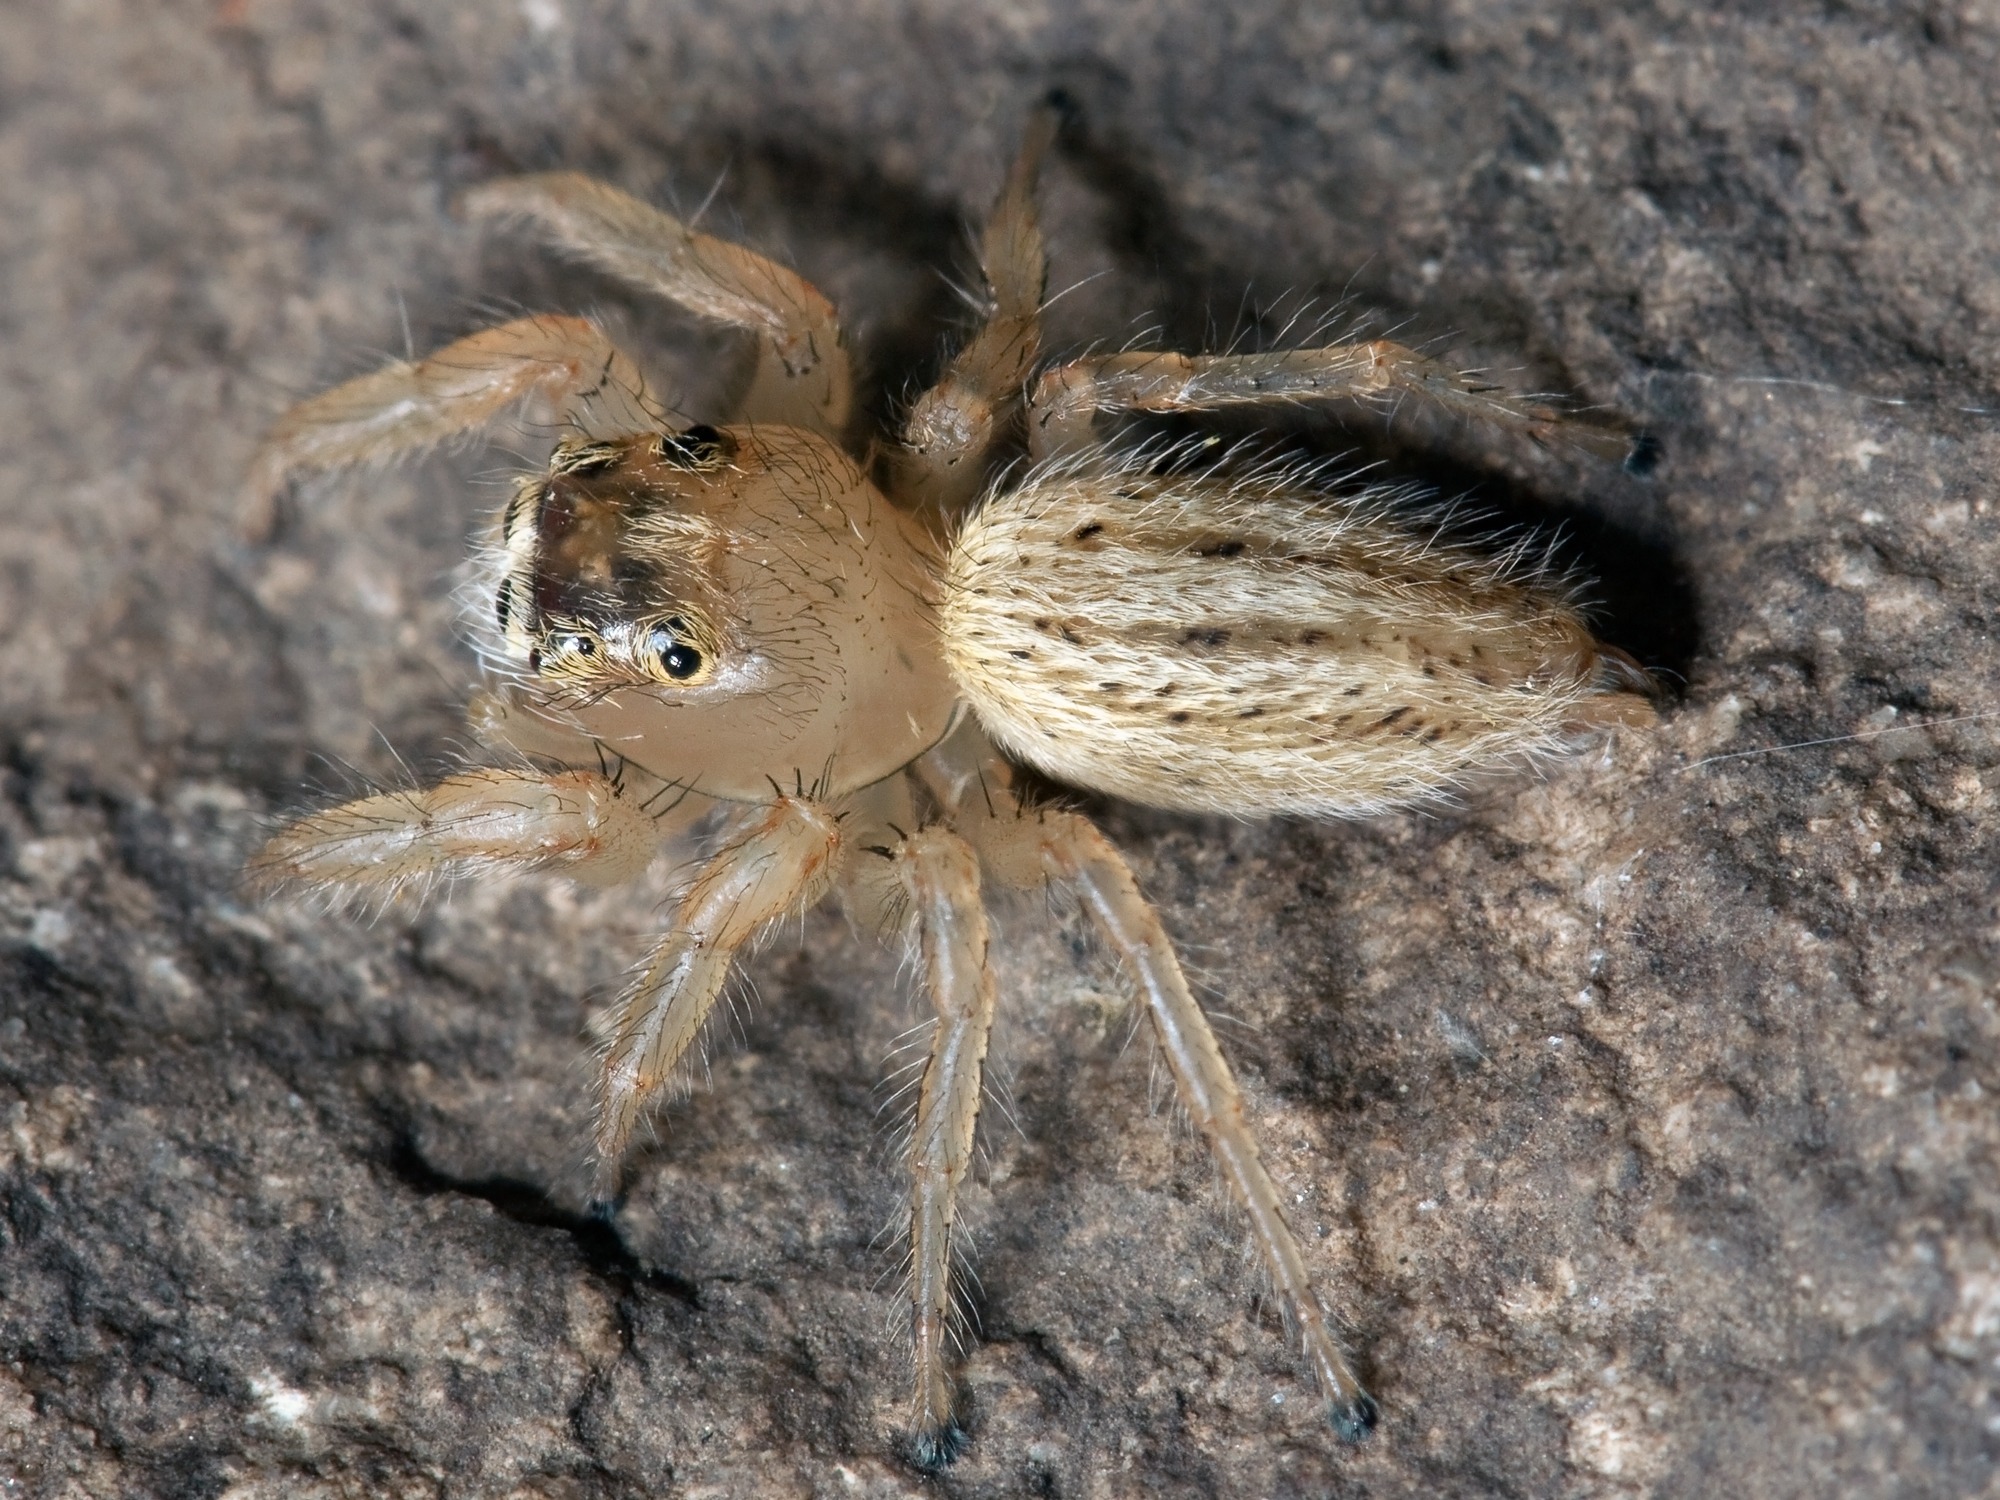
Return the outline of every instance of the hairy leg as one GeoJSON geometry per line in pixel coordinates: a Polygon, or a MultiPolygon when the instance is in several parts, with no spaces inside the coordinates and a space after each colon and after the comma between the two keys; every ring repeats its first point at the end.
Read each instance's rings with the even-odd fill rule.
{"type": "Polygon", "coordinates": [[[920,396],[906,421],[893,467],[894,482],[907,503],[948,518],[963,509],[983,487],[986,456],[1019,410],[1026,381],[1040,351],[1040,313],[1046,277],[1046,254],[1033,199],[1041,160],[1054,136],[1059,118],[1052,107],[1035,112],[981,242],[982,267],[991,296],[986,319],[973,339],[952,361],[937,384],[920,396]]]}
{"type": "Polygon", "coordinates": [[[1047,370],[1036,383],[1029,409],[1030,449],[1038,460],[1090,452],[1096,445],[1092,424],[1099,413],[1125,411],[1191,411],[1246,404],[1338,399],[1425,401],[1465,419],[1500,426],[1552,445],[1569,444],[1609,457],[1623,457],[1631,444],[1627,434],[1569,419],[1556,409],[1519,397],[1505,388],[1456,371],[1399,344],[1378,340],[1323,348],[1244,355],[1203,356],[1137,351],[1082,359],[1047,370]]]}
{"type": "Polygon", "coordinates": [[[852,410],[852,375],[843,337],[830,301],[802,277],[737,244],[698,233],[670,215],[583,174],[561,172],[502,179],[470,190],[462,203],[475,217],[528,219],[555,248],[630,284],[716,322],[752,331],[759,336],[759,367],[740,417],[816,429],[837,439],[844,435],[852,410]]]}
{"type": "Polygon", "coordinates": [[[854,927],[885,943],[896,943],[903,935],[909,914],[909,903],[902,884],[897,852],[910,830],[925,821],[916,810],[915,785],[909,775],[898,773],[862,789],[845,799],[841,811],[842,836],[851,856],[841,861],[838,873],[838,893],[843,907],[854,927]]]}
{"type": "Polygon", "coordinates": [[[574,317],[536,316],[513,320],[460,339],[416,363],[397,361],[291,407],[270,431],[253,460],[244,490],[253,525],[267,525],[271,502],[289,479],[301,473],[363,463],[388,463],[484,428],[532,396],[545,400],[568,421],[588,431],[621,434],[673,426],[650,401],[639,368],[590,321],[574,317]]]}
{"type": "Polygon", "coordinates": [[[914,1376],[912,1426],[914,1455],[924,1468],[949,1466],[962,1450],[966,1436],[955,1419],[947,1359],[953,1307],[951,1257],[959,1188],[969,1167],[996,992],[988,963],[989,927],[981,896],[977,855],[965,841],[939,825],[906,835],[917,823],[910,777],[898,775],[857,793],[845,806],[842,826],[853,853],[839,872],[842,897],[854,922],[886,940],[905,940],[917,962],[935,1017],[907,1148],[912,1178],[908,1255],[914,1376]]]}
{"type": "Polygon", "coordinates": [[[1333,1424],[1343,1439],[1358,1440],[1375,1424],[1376,1404],[1363,1390],[1333,1329],[1281,1207],[1279,1192],[1261,1161],[1237,1085],[1211,1027],[1191,991],[1157,911],[1143,898],[1122,856],[1086,818],[1065,811],[1022,811],[1011,794],[1009,767],[971,734],[956,735],[919,764],[919,772],[979,852],[983,866],[1003,883],[1026,887],[1056,879],[1075,890],[1097,928],[1139,984],[1157,1038],[1174,1078],[1181,1101],[1205,1139],[1233,1196],[1248,1215],[1252,1237],[1329,1404],[1333,1424]]]}
{"type": "Polygon", "coordinates": [[[782,797],[767,808],[746,813],[730,840],[707,862],[678,906],[670,933],[662,940],[622,1002],[600,1074],[595,1142],[599,1196],[613,1196],[619,1162],[647,1102],[675,1073],[703,1027],[738,951],[775,919],[815,903],[828,888],[841,851],[840,833],[833,809],[802,798],[782,797]]]}
{"type": "Polygon", "coordinates": [[[1358,1440],[1374,1423],[1376,1406],[1361,1387],[1335,1334],[1282,1212],[1278,1191],[1262,1164],[1239,1091],[1207,1019],[1192,994],[1158,914],[1143,897],[1122,857],[1091,823],[1072,813],[1055,813],[1020,827],[1020,836],[1034,840],[1044,871],[1075,888],[1101,933],[1137,978],[1182,1100],[1211,1149],[1227,1183],[1248,1214],[1254,1240],[1331,1406],[1334,1427],[1348,1440],[1358,1440]]]}
{"type": "Polygon", "coordinates": [[[944,828],[933,826],[905,840],[895,855],[927,989],[938,1017],[922,1082],[908,1158],[913,1176],[910,1228],[910,1294],[915,1368],[913,1423],[916,1457],[925,1468],[943,1468],[962,1452],[964,1434],[954,1417],[946,1348],[952,1315],[951,1254],[959,1188],[970,1165],[986,1053],[996,1002],[994,977],[988,964],[989,926],[980,895],[978,859],[969,844],[944,828]]]}
{"type": "Polygon", "coordinates": [[[363,900],[392,898],[399,892],[454,877],[512,869],[556,871],[591,883],[614,884],[637,876],[675,825],[663,825],[603,774],[578,770],[545,773],[522,769],[482,769],[453,776],[425,789],[373,794],[298,820],[269,840],[250,863],[249,880],[258,889],[363,900]]]}

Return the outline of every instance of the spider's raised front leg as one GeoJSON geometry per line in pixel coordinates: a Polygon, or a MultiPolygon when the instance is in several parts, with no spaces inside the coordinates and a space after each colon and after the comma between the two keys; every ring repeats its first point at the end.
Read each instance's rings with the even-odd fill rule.
{"type": "Polygon", "coordinates": [[[529,398],[541,397],[567,421],[592,432],[614,435],[673,427],[649,396],[639,368],[587,318],[535,316],[513,320],[460,339],[417,362],[397,361],[293,406],[276,422],[253,460],[244,489],[251,527],[266,528],[271,502],[293,475],[363,463],[388,463],[485,428],[529,398]]]}
{"type": "Polygon", "coordinates": [[[742,420],[812,428],[839,440],[852,415],[852,374],[844,340],[832,303],[805,279],[742,246],[695,231],[677,219],[609,185],[578,173],[560,172],[501,179],[470,190],[462,201],[467,212],[479,216],[529,220],[553,247],[632,285],[714,321],[759,335],[759,364],[738,414],[742,420]]]}
{"type": "Polygon", "coordinates": [[[1378,1407],[1361,1385],[1320,1300],[1248,1123],[1241,1094],[1204,1013],[1193,995],[1159,915],[1143,896],[1122,856],[1087,818],[1065,811],[1023,811],[1008,788],[1012,770],[963,731],[919,763],[920,772],[938,799],[954,812],[954,823],[974,844],[986,869],[1004,883],[1027,888],[1055,880],[1074,889],[1097,929],[1137,982],[1184,1108],[1207,1142],[1233,1197],[1247,1214],[1253,1242],[1329,1404],[1332,1423],[1342,1438],[1356,1442],[1374,1426],[1378,1407]]]}
{"type": "Polygon", "coordinates": [[[1058,113],[1050,106],[1035,113],[981,241],[981,262],[991,297],[984,322],[970,343],[952,360],[940,380],[917,400],[906,421],[892,468],[894,483],[905,503],[944,517],[956,516],[984,487],[986,457],[1019,411],[1026,380],[1040,352],[1040,315],[1046,276],[1046,252],[1035,209],[1035,186],[1041,161],[1058,128],[1058,113]]]}
{"type": "Polygon", "coordinates": [[[424,789],[372,794],[295,821],[267,842],[249,864],[252,886],[268,891],[289,890],[337,899],[388,900],[407,889],[457,877],[514,869],[556,871],[593,884],[617,884],[642,872],[665,837],[685,826],[701,809],[678,810],[669,818],[657,819],[609,777],[583,770],[480,769],[453,776],[424,789]]]}
{"type": "Polygon", "coordinates": [[[657,946],[621,1004],[600,1074],[595,1140],[598,1196],[613,1197],[619,1162],[647,1102],[676,1072],[712,1010],[737,952],[773,920],[816,903],[834,875],[842,844],[834,810],[805,798],[782,797],[767,808],[744,814],[721,849],[704,865],[677,908],[670,933],[657,946]]]}
{"type": "Polygon", "coordinates": [[[1539,442],[1573,445],[1606,457],[1623,458],[1631,444],[1626,433],[1573,420],[1556,409],[1447,366],[1394,342],[1376,340],[1320,348],[1245,355],[1196,356],[1165,352],[1135,351],[1080,359],[1048,370],[1036,382],[1029,409],[1030,448],[1037,460],[1087,453],[1095,449],[1094,420],[1099,414],[1126,411],[1194,411],[1249,404],[1344,399],[1376,401],[1421,400],[1463,418],[1520,432],[1539,442]]]}

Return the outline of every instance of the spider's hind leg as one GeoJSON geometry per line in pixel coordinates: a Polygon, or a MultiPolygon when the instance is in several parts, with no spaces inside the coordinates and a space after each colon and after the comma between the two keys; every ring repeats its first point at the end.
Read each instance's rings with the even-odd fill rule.
{"type": "Polygon", "coordinates": [[[1241,1095],[1212,1028],[1191,990],[1158,913],[1144,898],[1124,860],[1096,826],[1074,812],[1022,810],[1010,790],[1008,765],[969,734],[947,741],[918,764],[920,773],[995,879],[1025,888],[1055,880],[1075,891],[1102,937],[1136,980],[1183,1105],[1206,1142],[1234,1199],[1247,1215],[1254,1244],[1328,1403],[1331,1423],[1342,1438],[1356,1442],[1374,1427],[1379,1408],[1362,1386],[1312,1282],[1303,1254],[1284,1217],[1279,1191],[1262,1163],[1241,1095]]]}
{"type": "Polygon", "coordinates": [[[1306,400],[1421,401],[1458,417],[1507,429],[1552,446],[1567,445],[1621,460],[1632,446],[1628,433],[1575,420],[1558,410],[1384,339],[1318,348],[1253,354],[1199,356],[1157,351],[1135,351],[1080,359],[1049,369],[1037,380],[1029,406],[1030,449],[1038,460],[1088,453],[1097,446],[1093,423],[1100,413],[1194,411],[1255,404],[1297,403],[1306,400]]]}
{"type": "Polygon", "coordinates": [[[1054,139],[1060,115],[1052,104],[1034,113],[981,241],[980,256],[989,294],[985,319],[970,343],[954,358],[937,383],[918,398],[905,422],[892,465],[893,482],[909,504],[945,518],[958,514],[984,487],[987,456],[1017,420],[1025,383],[1040,353],[1040,317],[1048,261],[1035,206],[1035,188],[1042,158],[1054,139]]]}
{"type": "Polygon", "coordinates": [[[1145,900],[1123,858],[1095,826],[1075,813],[1055,813],[1016,824],[1010,835],[1017,844],[1032,847],[1044,872],[1075,890],[1098,930],[1137,980],[1181,1101],[1208,1145],[1233,1196],[1248,1215],[1251,1236],[1326,1399],[1332,1424],[1343,1440],[1358,1441],[1374,1427],[1379,1409],[1360,1383],[1314,1287],[1298,1245],[1284,1217],[1279,1192],[1262,1163],[1239,1090],[1207,1018],[1193,994],[1156,909],[1145,900]]]}

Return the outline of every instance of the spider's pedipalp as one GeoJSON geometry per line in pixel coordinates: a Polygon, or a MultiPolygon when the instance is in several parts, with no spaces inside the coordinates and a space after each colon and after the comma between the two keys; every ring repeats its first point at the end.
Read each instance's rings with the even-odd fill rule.
{"type": "Polygon", "coordinates": [[[595,772],[486,769],[453,776],[426,788],[369,795],[295,821],[271,838],[251,861],[248,874],[254,889],[364,902],[389,900],[406,890],[460,877],[514,869],[557,871],[591,883],[615,884],[631,879],[647,866],[664,836],[653,820],[605,777],[595,772]]]}

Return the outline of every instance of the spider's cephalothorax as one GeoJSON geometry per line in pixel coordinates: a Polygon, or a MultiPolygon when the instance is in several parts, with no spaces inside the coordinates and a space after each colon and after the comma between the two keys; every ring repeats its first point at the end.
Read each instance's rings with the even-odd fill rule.
{"type": "Polygon", "coordinates": [[[1101,443],[1098,416],[1330,398],[1414,398],[1534,435],[1576,431],[1554,414],[1385,341],[1231,357],[1130,351],[1041,368],[1038,330],[1045,266],[1032,189],[1054,120],[1038,115],[981,242],[990,298],[986,320],[868,471],[850,452],[851,372],[833,307],[798,276],[586,178],[564,173],[494,182],[469,197],[474,212],[531,220],[562,251],[756,338],[761,363],[730,425],[680,427],[651,399],[635,364],[585,318],[523,317],[341,386],[286,413],[258,456],[251,486],[264,499],[295,472],[395,457],[488,425],[528,398],[548,403],[575,434],[513,492],[479,558],[477,630],[494,682],[474,700],[473,726],[504,760],[421,789],[362,798],[292,823],[255,860],[262,883],[367,896],[484,870],[551,869],[598,882],[631,878],[666,840],[710,818],[714,845],[620,1007],[599,1074],[596,1144],[600,1186],[611,1197],[632,1129],[696,1042],[737,952],[777,919],[836,890],[864,925],[903,934],[937,1015],[909,1148],[914,1449],[924,1465],[948,1463],[964,1440],[948,1373],[952,1240],[996,999],[981,884],[1067,886],[1136,982],[1184,1106],[1209,1144],[1344,1436],[1357,1439],[1374,1421],[1260,1157],[1230,1070],[1157,917],[1104,835],[1075,812],[1022,806],[1007,755],[1077,785],[1165,807],[1238,813],[1354,814],[1412,803],[1609,726],[1650,722],[1643,674],[1595,640],[1565,587],[1533,567],[1448,544],[1377,496],[1329,493],[1304,470],[1190,468],[1101,443]]]}
{"type": "Polygon", "coordinates": [[[890,505],[841,448],[811,430],[767,425],[642,434],[561,445],[544,475],[523,479],[504,511],[489,559],[497,656],[528,712],[557,710],[560,725],[614,749],[624,760],[712,798],[765,800],[774,782],[840,796],[898,771],[945,736],[959,701],[936,644],[936,550],[925,527],[890,505]],[[814,539],[810,566],[800,565],[803,537],[814,539]]]}

